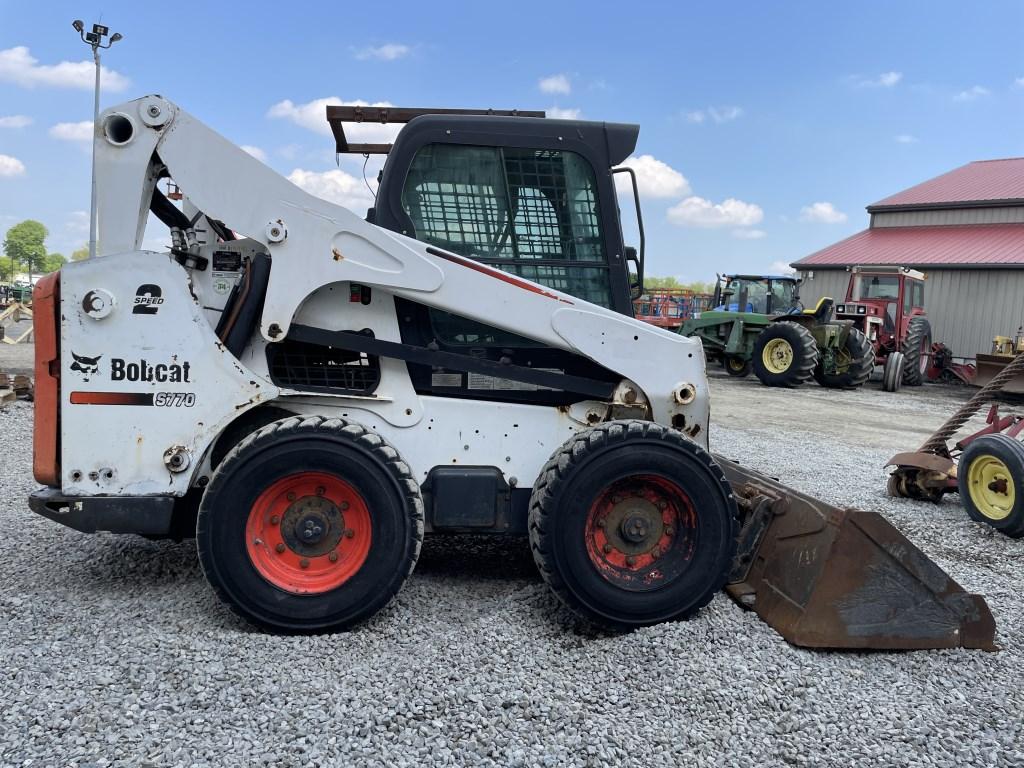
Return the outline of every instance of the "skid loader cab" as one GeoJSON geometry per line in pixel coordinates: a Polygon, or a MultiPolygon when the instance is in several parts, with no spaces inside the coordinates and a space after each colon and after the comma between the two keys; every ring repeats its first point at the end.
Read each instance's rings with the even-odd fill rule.
{"type": "MultiPolygon", "coordinates": [[[[613,174],[629,170],[615,168],[635,150],[639,125],[545,119],[542,112],[509,112],[352,107],[327,107],[327,114],[341,152],[387,153],[373,208],[368,211],[367,221],[631,317],[643,276],[643,251],[625,246],[613,174]],[[407,122],[392,145],[358,145],[347,142],[343,124],[354,121],[407,122]]],[[[492,359],[540,369],[602,379],[604,372],[587,360],[545,347],[513,333],[400,298],[398,304],[403,343],[492,359]]],[[[574,397],[545,387],[526,388],[497,378],[409,365],[414,384],[420,393],[518,400],[546,404],[569,404],[574,397]]],[[[638,195],[634,195],[638,223],[642,231],[638,195]]]]}

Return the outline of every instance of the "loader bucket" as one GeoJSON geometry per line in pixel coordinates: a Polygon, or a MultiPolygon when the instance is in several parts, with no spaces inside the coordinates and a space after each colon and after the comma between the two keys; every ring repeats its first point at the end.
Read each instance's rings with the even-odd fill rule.
{"type": "Polygon", "coordinates": [[[967,593],[878,513],[837,508],[795,491],[774,480],[722,458],[716,457],[732,486],[744,516],[736,562],[726,591],[743,606],[749,608],[791,643],[802,647],[841,649],[933,649],[962,647],[994,650],[995,622],[983,597],[967,593]]]}
{"type": "MultiPolygon", "coordinates": [[[[1015,359],[1015,355],[1002,355],[978,353],[976,357],[976,375],[972,382],[974,386],[982,387],[989,383],[994,377],[1002,371],[1015,359]]],[[[1001,387],[1001,391],[1011,393],[1024,393],[1024,374],[1012,378],[1001,387]]]]}

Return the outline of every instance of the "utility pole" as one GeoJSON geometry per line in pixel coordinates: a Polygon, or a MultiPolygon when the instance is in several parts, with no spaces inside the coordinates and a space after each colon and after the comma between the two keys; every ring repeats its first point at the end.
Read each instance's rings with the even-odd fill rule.
{"type": "Polygon", "coordinates": [[[84,23],[80,20],[75,20],[72,27],[79,33],[82,40],[92,48],[95,67],[94,107],[91,190],[89,253],[89,257],[93,259],[96,255],[97,194],[96,187],[96,144],[95,133],[98,129],[101,67],[100,49],[107,49],[124,37],[119,33],[114,33],[105,46],[102,41],[109,33],[108,27],[100,24],[93,24],[91,32],[84,32],[84,23]]]}

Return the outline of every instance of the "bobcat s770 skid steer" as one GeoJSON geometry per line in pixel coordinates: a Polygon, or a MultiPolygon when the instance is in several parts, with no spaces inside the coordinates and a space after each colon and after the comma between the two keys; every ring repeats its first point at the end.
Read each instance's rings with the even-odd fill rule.
{"type": "Polygon", "coordinates": [[[389,152],[369,220],[299,189],[163,97],[149,96],[106,110],[96,128],[99,258],[65,266],[36,287],[37,379],[34,470],[43,487],[30,500],[33,510],[76,529],[196,538],[202,567],[220,598],[253,623],[286,632],[349,627],[384,607],[414,568],[424,533],[473,532],[527,535],[542,576],[564,602],[591,621],[624,629],[692,615],[723,588],[794,643],[816,647],[889,648],[992,647],[995,623],[983,599],[966,592],[877,514],[834,508],[708,452],[709,396],[701,343],[632,319],[629,263],[642,278],[642,254],[624,246],[612,172],[634,150],[638,127],[525,116],[403,110],[330,114],[340,151],[389,152]],[[344,137],[344,119],[407,121],[393,146],[350,145],[344,137]],[[150,211],[171,230],[170,253],[140,251],[150,211]],[[159,191],[164,178],[185,195],[181,209],[159,191]]]}

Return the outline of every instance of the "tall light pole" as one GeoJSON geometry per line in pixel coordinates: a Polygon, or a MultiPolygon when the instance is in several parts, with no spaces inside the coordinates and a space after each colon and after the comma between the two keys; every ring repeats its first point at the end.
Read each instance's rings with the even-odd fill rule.
{"type": "Polygon", "coordinates": [[[91,190],[89,257],[93,259],[96,255],[97,194],[96,189],[96,151],[95,132],[98,128],[101,66],[99,50],[109,48],[124,37],[119,33],[114,33],[104,46],[103,41],[109,33],[108,27],[98,24],[93,24],[91,32],[84,32],[84,23],[80,20],[75,20],[72,27],[79,33],[82,40],[92,48],[95,67],[94,109],[91,190]]]}

